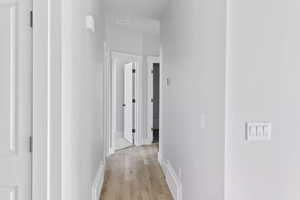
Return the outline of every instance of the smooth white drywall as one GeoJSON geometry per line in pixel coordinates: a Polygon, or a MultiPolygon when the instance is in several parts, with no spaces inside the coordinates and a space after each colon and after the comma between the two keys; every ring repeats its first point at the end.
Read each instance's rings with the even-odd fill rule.
{"type": "Polygon", "coordinates": [[[156,27],[150,26],[147,32],[141,26],[140,30],[137,25],[134,27],[118,25],[109,20],[106,20],[106,37],[108,46],[112,51],[143,56],[141,55],[148,56],[158,56],[160,48],[160,35],[152,32],[156,32],[156,27]]]}
{"type": "Polygon", "coordinates": [[[63,2],[63,15],[62,46],[63,50],[62,65],[62,121],[62,127],[63,131],[62,135],[63,145],[62,165],[63,169],[63,186],[62,193],[64,200],[92,200],[92,186],[98,170],[104,159],[103,152],[103,90],[104,39],[104,25],[103,6],[101,0],[88,0],[84,1],[78,0],[67,0],[63,2]],[[86,29],[85,19],[87,15],[93,16],[95,20],[95,32],[86,29]]]}
{"type": "Polygon", "coordinates": [[[227,176],[227,200],[264,200],[268,199],[277,200],[296,200],[300,198],[300,175],[299,171],[300,165],[299,129],[300,109],[300,95],[299,91],[300,61],[299,53],[300,49],[300,36],[299,16],[300,2],[293,0],[282,1],[278,0],[271,1],[265,0],[228,0],[228,63],[227,67],[228,99],[228,136],[227,151],[228,155],[227,176]],[[270,121],[272,125],[272,141],[246,143],[245,138],[245,122],[252,121],[270,121]]]}
{"type": "Polygon", "coordinates": [[[160,54],[160,35],[153,34],[149,33],[143,33],[142,48],[142,54],[145,56],[159,56],[160,54]]]}
{"type": "Polygon", "coordinates": [[[161,23],[162,67],[162,116],[161,145],[162,155],[165,160],[169,160],[171,164],[182,181],[183,185],[183,200],[197,200],[201,199],[224,200],[224,160],[225,100],[225,5],[225,1],[221,0],[174,0],[169,2],[161,23]],[[167,88],[166,81],[168,77],[170,84],[167,88]],[[182,174],[179,173],[181,168],[182,174]],[[204,123],[201,119],[205,119],[204,123]]]}
{"type": "Polygon", "coordinates": [[[106,29],[106,35],[108,47],[113,51],[121,52],[124,53],[140,55],[142,51],[142,42],[143,38],[141,33],[137,31],[125,28],[115,25],[107,24],[106,29]]]}

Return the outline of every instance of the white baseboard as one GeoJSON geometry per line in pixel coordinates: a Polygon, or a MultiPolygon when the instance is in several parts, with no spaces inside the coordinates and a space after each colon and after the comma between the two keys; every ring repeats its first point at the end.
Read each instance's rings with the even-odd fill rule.
{"type": "Polygon", "coordinates": [[[110,149],[109,147],[109,152],[108,156],[109,156],[115,153],[115,150],[112,146],[110,149]]]}
{"type": "Polygon", "coordinates": [[[113,136],[118,137],[124,137],[124,132],[116,131],[114,133],[115,135],[113,136]]]}
{"type": "Polygon", "coordinates": [[[144,145],[151,145],[153,143],[153,139],[151,138],[148,138],[144,139],[144,143],[143,141],[144,145]]]}
{"type": "Polygon", "coordinates": [[[160,163],[166,178],[166,181],[173,197],[174,199],[175,200],[182,200],[182,183],[175,171],[173,167],[169,161],[164,159],[160,153],[158,153],[158,157],[159,163],[160,163]]]}
{"type": "Polygon", "coordinates": [[[162,168],[163,168],[163,167],[162,158],[163,160],[161,152],[158,152],[158,160],[162,168]]]}
{"type": "Polygon", "coordinates": [[[143,144],[145,145],[149,145],[153,144],[153,133],[151,129],[151,128],[149,128],[150,130],[149,129],[148,134],[145,135],[143,139],[143,144]]]}
{"type": "Polygon", "coordinates": [[[92,190],[92,200],[99,200],[100,198],[103,185],[105,172],[105,162],[102,162],[99,168],[96,176],[93,183],[92,190]]]}

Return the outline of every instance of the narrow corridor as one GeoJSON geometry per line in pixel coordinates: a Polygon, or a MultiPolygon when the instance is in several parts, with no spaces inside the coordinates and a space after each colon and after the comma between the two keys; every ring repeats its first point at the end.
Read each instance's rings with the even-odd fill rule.
{"type": "Polygon", "coordinates": [[[135,147],[118,152],[110,157],[107,162],[105,177],[101,198],[101,200],[172,200],[172,198],[160,166],[157,159],[157,153],[158,149],[156,145],[150,145],[152,146],[135,147]]]}

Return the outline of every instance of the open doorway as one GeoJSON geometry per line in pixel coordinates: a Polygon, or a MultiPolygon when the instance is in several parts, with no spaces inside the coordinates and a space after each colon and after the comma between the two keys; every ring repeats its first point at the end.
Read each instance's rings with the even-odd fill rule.
{"type": "Polygon", "coordinates": [[[137,145],[138,135],[138,106],[137,102],[138,98],[138,72],[138,67],[142,62],[140,57],[133,55],[114,52],[112,54],[112,65],[113,69],[112,76],[113,74],[112,81],[112,144],[113,152],[131,147],[137,145]]]}
{"type": "Polygon", "coordinates": [[[159,113],[160,101],[159,103],[160,95],[160,63],[153,63],[153,72],[152,70],[153,78],[153,97],[152,101],[153,105],[153,143],[159,143],[159,124],[160,118],[159,113]]]}
{"type": "Polygon", "coordinates": [[[148,69],[148,128],[147,133],[148,137],[147,142],[149,144],[158,144],[159,142],[159,131],[160,123],[159,125],[160,118],[160,114],[159,116],[160,110],[160,61],[159,57],[148,57],[147,61],[148,69]]]}

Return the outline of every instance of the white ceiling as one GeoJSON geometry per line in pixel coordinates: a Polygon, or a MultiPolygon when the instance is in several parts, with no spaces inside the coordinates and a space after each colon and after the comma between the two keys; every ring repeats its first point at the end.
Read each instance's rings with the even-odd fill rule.
{"type": "Polygon", "coordinates": [[[105,9],[108,15],[119,16],[125,16],[138,17],[155,19],[159,19],[168,0],[104,0],[105,4],[105,9]]]}

